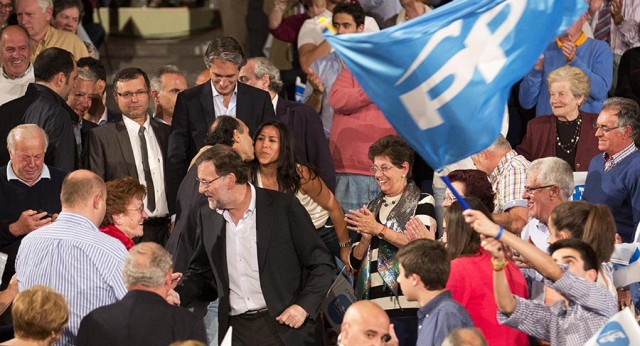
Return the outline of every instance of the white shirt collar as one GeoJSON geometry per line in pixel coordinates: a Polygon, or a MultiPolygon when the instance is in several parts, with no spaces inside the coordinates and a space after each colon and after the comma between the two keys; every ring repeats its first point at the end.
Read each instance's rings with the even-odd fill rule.
{"type": "MultiPolygon", "coordinates": [[[[8,181],[14,180],[18,180],[26,185],[30,185],[28,183],[18,177],[15,173],[12,168],[12,164],[11,160],[10,160],[7,165],[7,170],[6,172],[8,181]]],[[[49,179],[50,181],[51,177],[50,172],[46,164],[43,164],[43,169],[40,175],[36,181],[31,185],[29,186],[32,186],[39,182],[42,179],[49,179]]]]}
{"type": "Polygon", "coordinates": [[[273,104],[274,112],[276,111],[277,105],[279,98],[278,94],[276,93],[275,97],[271,100],[272,104],[273,104]]]}
{"type": "MultiPolygon", "coordinates": [[[[218,96],[222,96],[216,89],[214,85],[212,79],[210,82],[214,98],[218,96]]],[[[233,93],[233,95],[237,95],[237,90],[239,81],[236,81],[236,84],[233,93]]]]}
{"type": "MultiPolygon", "coordinates": [[[[122,118],[125,125],[127,129],[131,130],[135,130],[136,134],[141,126],[138,123],[131,119],[126,116],[123,115],[122,118]]],[[[148,131],[150,126],[150,118],[151,118],[147,113],[146,119],[143,125],[145,129],[145,131],[148,131]]]]}

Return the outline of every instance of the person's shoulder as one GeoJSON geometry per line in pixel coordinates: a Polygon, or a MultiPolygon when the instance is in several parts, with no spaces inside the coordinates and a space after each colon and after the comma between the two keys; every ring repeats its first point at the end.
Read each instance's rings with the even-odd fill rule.
{"type": "MultiPolygon", "coordinates": [[[[254,98],[264,98],[270,101],[269,93],[263,90],[254,87],[247,84],[238,82],[237,86],[238,90],[237,90],[239,99],[242,96],[254,98]]],[[[242,100],[238,100],[238,102],[243,102],[242,100]]]]}
{"type": "Polygon", "coordinates": [[[611,49],[608,44],[604,41],[591,38],[587,38],[587,40],[584,45],[585,47],[589,47],[593,49],[594,50],[598,50],[607,52],[611,53],[611,49]]]}
{"type": "MultiPolygon", "coordinates": [[[[51,177],[53,181],[57,181],[61,182],[63,181],[67,174],[67,173],[55,167],[47,165],[49,166],[46,167],[48,167],[51,177]]],[[[0,168],[1,171],[3,169],[1,168],[0,168]]]]}
{"type": "Polygon", "coordinates": [[[211,85],[210,80],[206,82],[186,89],[179,93],[184,98],[188,98],[199,97],[200,94],[205,91],[206,87],[207,88],[211,89],[211,85]]]}
{"type": "Polygon", "coordinates": [[[556,118],[555,115],[541,115],[543,116],[539,116],[535,117],[528,122],[528,126],[532,127],[539,126],[547,126],[551,125],[551,123],[555,121],[556,118]]]}

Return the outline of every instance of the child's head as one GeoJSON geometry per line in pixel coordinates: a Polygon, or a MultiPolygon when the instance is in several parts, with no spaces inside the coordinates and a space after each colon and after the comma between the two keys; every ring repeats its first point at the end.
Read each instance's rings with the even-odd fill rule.
{"type": "Polygon", "coordinates": [[[424,239],[420,239],[410,243],[399,250],[396,256],[399,263],[400,270],[400,274],[397,280],[401,287],[403,293],[408,300],[412,301],[417,300],[417,291],[422,290],[434,291],[444,289],[448,280],[450,269],[450,260],[446,249],[441,243],[433,240],[424,239]]]}
{"type": "Polygon", "coordinates": [[[597,278],[597,272],[599,268],[599,261],[595,252],[590,245],[583,241],[575,238],[570,238],[557,241],[549,246],[549,251],[553,259],[558,263],[562,263],[567,265],[570,272],[591,282],[595,282],[597,278]]]}

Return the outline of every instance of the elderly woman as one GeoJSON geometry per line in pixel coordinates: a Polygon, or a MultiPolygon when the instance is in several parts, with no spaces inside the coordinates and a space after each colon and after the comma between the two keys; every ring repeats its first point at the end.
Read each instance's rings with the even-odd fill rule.
{"type": "Polygon", "coordinates": [[[597,118],[597,114],[583,112],[579,109],[588,99],[590,92],[590,84],[589,77],[579,68],[567,65],[555,70],[548,75],[547,80],[550,96],[550,102],[553,115],[548,115],[537,117],[529,121],[526,134],[516,151],[530,161],[540,158],[554,156],[558,157],[568,162],[574,171],[587,171],[591,159],[599,152],[594,127],[597,118]]]}
{"type": "Polygon", "coordinates": [[[16,296],[11,309],[15,338],[5,342],[1,345],[18,345],[22,346],[39,345],[53,345],[60,337],[63,330],[67,323],[69,314],[67,304],[62,296],[46,286],[35,286],[21,292],[16,296]]]}
{"type": "Polygon", "coordinates": [[[372,170],[381,190],[379,195],[359,210],[351,210],[345,215],[350,230],[360,233],[360,241],[352,247],[349,260],[352,268],[357,269],[355,293],[358,299],[367,299],[376,303],[386,310],[395,326],[401,345],[415,345],[417,332],[416,312],[419,307],[417,303],[411,303],[406,300],[396,282],[399,272],[398,265],[394,258],[398,249],[408,243],[409,239],[404,233],[404,227],[411,217],[415,216],[423,223],[429,226],[429,231],[435,233],[435,216],[433,196],[422,192],[411,179],[411,172],[414,154],[411,148],[397,136],[389,135],[381,138],[371,145],[368,155],[373,162],[372,170]]]}
{"type": "Polygon", "coordinates": [[[146,191],[145,187],[129,177],[121,179],[113,180],[106,183],[107,194],[106,211],[100,230],[105,233],[121,241],[128,251],[134,244],[131,238],[143,236],[143,222],[148,216],[144,209],[144,199],[146,195],[146,191]]]}

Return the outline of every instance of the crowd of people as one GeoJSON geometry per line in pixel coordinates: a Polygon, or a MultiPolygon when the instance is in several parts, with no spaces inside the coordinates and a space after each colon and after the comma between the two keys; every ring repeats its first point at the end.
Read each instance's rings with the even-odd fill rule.
{"type": "Polygon", "coordinates": [[[248,17],[263,5],[264,32],[272,34],[268,58],[255,48],[255,38],[231,34],[211,40],[203,54],[204,71],[192,87],[180,67],[166,64],[149,75],[142,67],[123,67],[110,82],[98,53],[105,33],[86,19],[93,3],[70,0],[0,0],[0,142],[0,212],[0,252],[7,255],[0,287],[0,345],[179,345],[217,345],[232,327],[232,345],[555,345],[584,345],[619,309],[640,307],[640,284],[622,285],[614,280],[614,262],[624,256],[620,243],[636,243],[640,211],[640,105],[640,91],[633,60],[640,49],[640,2],[628,0],[589,0],[589,10],[547,47],[536,64],[514,89],[510,118],[530,119],[522,136],[515,129],[500,135],[490,147],[444,169],[455,191],[440,186],[433,172],[395,130],[321,34],[321,17],[333,24],[338,35],[377,31],[423,15],[448,1],[249,0],[248,17]],[[323,314],[322,303],[338,274],[351,277],[354,300],[335,334],[323,314]],[[294,101],[294,76],[307,80],[301,103],[294,101]],[[105,106],[111,97],[118,109],[105,106]],[[107,83],[112,82],[113,94],[107,95],[107,83]]]}

